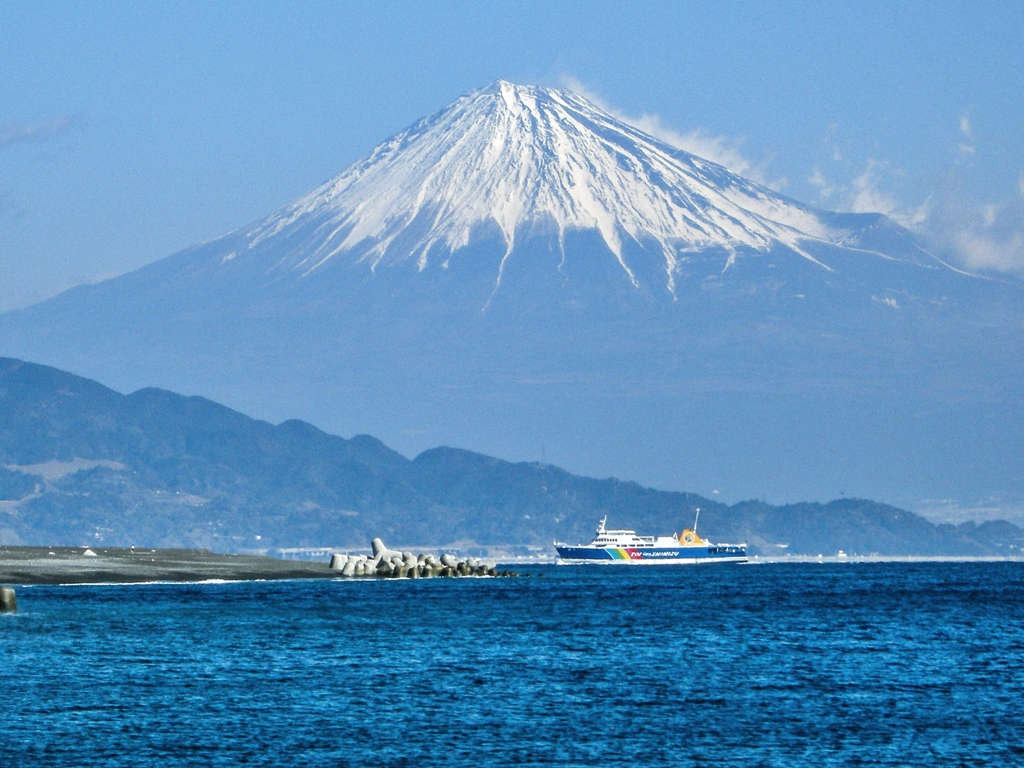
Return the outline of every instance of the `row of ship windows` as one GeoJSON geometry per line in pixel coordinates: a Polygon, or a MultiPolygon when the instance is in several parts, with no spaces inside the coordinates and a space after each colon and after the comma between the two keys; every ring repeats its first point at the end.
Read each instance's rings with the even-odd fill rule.
{"type": "MultiPolygon", "coordinates": [[[[708,554],[724,553],[732,550],[728,547],[716,547],[712,546],[707,548],[708,554]]],[[[633,549],[638,548],[651,547],[654,545],[648,544],[633,544],[635,545],[627,545],[633,549]]],[[[596,545],[596,548],[605,548],[609,546],[608,544],[601,543],[596,545]]]]}
{"type": "Polygon", "coordinates": [[[599,543],[595,545],[598,548],[604,548],[610,546],[621,546],[625,547],[634,548],[653,547],[653,545],[648,543],[642,543],[636,544],[632,543],[624,544],[614,544],[612,545],[603,543],[599,543]]]}

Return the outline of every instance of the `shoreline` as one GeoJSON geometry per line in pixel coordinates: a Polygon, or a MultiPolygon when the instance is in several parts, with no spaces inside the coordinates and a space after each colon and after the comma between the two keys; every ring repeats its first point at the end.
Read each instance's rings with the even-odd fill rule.
{"type": "Polygon", "coordinates": [[[223,581],[242,581],[337,578],[339,573],[331,570],[327,562],[287,561],[261,555],[217,554],[207,550],[187,549],[52,547],[9,546],[0,548],[0,583],[25,586],[42,585],[173,583],[223,581]]]}
{"type": "MultiPolygon", "coordinates": [[[[233,582],[307,579],[342,579],[339,571],[331,569],[328,561],[286,560],[258,554],[220,554],[202,549],[174,549],[146,548],[2,546],[0,550],[0,583],[17,586],[233,582]]],[[[792,555],[779,557],[751,556],[747,565],[792,564],[829,564],[1007,562],[1024,563],[1024,557],[985,557],[906,555],[902,556],[829,556],[792,555]]],[[[507,564],[528,565],[555,565],[554,557],[546,562],[540,558],[510,558],[507,564]]]]}

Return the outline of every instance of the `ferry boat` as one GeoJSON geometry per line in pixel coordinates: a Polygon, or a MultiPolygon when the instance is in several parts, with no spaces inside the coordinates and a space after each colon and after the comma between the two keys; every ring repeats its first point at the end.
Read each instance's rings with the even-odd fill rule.
{"type": "Polygon", "coordinates": [[[634,530],[605,528],[607,516],[600,521],[595,538],[589,545],[570,545],[554,541],[558,557],[557,564],[626,564],[645,565],[694,564],[718,562],[743,563],[748,562],[745,544],[713,544],[698,536],[696,531],[699,514],[698,508],[693,528],[684,530],[679,536],[638,536],[634,530]]]}

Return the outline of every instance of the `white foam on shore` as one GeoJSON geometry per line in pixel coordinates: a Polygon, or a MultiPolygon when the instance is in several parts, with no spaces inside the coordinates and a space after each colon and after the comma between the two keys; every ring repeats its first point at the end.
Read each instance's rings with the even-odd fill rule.
{"type": "Polygon", "coordinates": [[[126,587],[164,585],[211,585],[256,582],[281,581],[295,581],[299,579],[273,579],[259,578],[215,579],[191,580],[166,580],[126,581],[78,582],[63,582],[48,584],[39,583],[22,585],[18,588],[43,587],[102,587],[117,586],[126,587]]]}

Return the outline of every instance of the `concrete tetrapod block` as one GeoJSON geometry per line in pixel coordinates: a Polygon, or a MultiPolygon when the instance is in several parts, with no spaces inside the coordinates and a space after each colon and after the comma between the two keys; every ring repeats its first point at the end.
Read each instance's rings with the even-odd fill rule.
{"type": "Polygon", "coordinates": [[[404,555],[399,551],[388,549],[380,538],[374,538],[371,543],[373,554],[373,562],[378,563],[384,561],[391,561],[396,558],[402,560],[404,555]]]}
{"type": "Polygon", "coordinates": [[[16,591],[11,587],[0,587],[0,613],[13,613],[17,611],[16,591]]]}
{"type": "Polygon", "coordinates": [[[344,577],[413,578],[492,576],[513,576],[519,574],[509,571],[498,572],[493,561],[473,557],[459,558],[447,552],[439,557],[432,554],[389,550],[380,538],[373,538],[372,543],[372,559],[365,555],[345,555],[337,553],[331,555],[330,567],[344,577]]]}
{"type": "Polygon", "coordinates": [[[330,564],[330,570],[342,570],[342,572],[350,559],[347,555],[334,553],[331,557],[330,564]]]}

